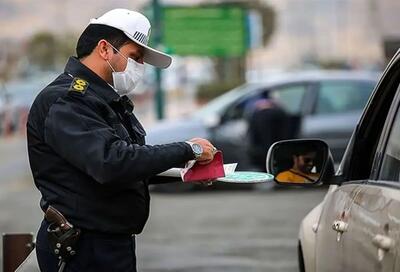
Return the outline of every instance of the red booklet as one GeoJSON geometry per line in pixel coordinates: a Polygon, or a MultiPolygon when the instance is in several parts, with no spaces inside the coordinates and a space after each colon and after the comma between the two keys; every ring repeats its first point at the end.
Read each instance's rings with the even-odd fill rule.
{"type": "Polygon", "coordinates": [[[200,164],[197,161],[193,164],[188,166],[182,170],[181,174],[183,182],[197,182],[214,180],[221,177],[225,177],[224,167],[223,160],[222,151],[217,151],[214,156],[213,161],[208,164],[204,165],[200,164]]]}

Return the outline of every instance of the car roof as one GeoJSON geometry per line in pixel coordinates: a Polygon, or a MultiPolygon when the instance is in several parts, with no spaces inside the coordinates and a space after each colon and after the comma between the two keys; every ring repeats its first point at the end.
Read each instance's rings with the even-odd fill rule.
{"type": "Polygon", "coordinates": [[[279,72],[269,73],[262,75],[262,80],[253,80],[248,82],[247,84],[263,87],[274,85],[285,84],[299,82],[312,82],[336,80],[340,81],[343,80],[353,80],[368,81],[372,81],[376,82],[382,74],[381,72],[372,71],[350,70],[317,70],[315,71],[307,71],[279,72]]]}
{"type": "Polygon", "coordinates": [[[347,81],[345,80],[354,81],[367,81],[376,84],[381,74],[380,72],[361,71],[339,70],[316,70],[318,71],[282,72],[275,72],[263,77],[263,81],[250,81],[227,92],[215,98],[197,111],[192,115],[196,118],[202,118],[212,112],[220,112],[227,106],[234,101],[256,93],[256,92],[281,85],[289,84],[299,82],[315,82],[335,80],[340,81],[347,81]]]}

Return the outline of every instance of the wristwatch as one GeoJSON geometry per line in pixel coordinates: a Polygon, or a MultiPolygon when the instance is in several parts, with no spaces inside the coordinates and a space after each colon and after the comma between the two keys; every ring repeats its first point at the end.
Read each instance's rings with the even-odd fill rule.
{"type": "Polygon", "coordinates": [[[201,145],[197,143],[189,142],[191,141],[186,141],[186,143],[190,145],[193,153],[196,160],[201,157],[201,156],[203,153],[203,149],[201,145]]]}

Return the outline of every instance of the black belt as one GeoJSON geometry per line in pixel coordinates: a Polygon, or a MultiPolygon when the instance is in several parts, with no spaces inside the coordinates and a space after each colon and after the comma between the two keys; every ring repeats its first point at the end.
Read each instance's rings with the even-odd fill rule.
{"type": "Polygon", "coordinates": [[[84,229],[81,228],[82,235],[85,236],[102,239],[109,239],[107,238],[116,239],[130,239],[135,238],[136,234],[130,233],[111,233],[94,230],[84,229]]]}
{"type": "MultiPolygon", "coordinates": [[[[116,239],[125,239],[129,238],[130,239],[136,236],[136,234],[132,233],[110,233],[101,231],[93,230],[77,227],[78,228],[81,230],[81,236],[83,233],[83,235],[92,237],[96,238],[105,239],[109,238],[116,239]]],[[[50,223],[48,220],[44,219],[44,220],[48,226],[50,223]]]]}

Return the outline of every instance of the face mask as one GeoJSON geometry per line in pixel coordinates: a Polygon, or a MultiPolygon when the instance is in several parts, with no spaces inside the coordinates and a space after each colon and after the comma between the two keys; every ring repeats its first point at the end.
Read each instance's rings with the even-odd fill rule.
{"type": "Polygon", "coordinates": [[[111,45],[117,52],[127,60],[127,64],[125,70],[120,72],[116,72],[107,59],[107,62],[113,71],[112,73],[113,79],[113,84],[115,88],[119,95],[130,95],[140,93],[140,92],[135,91],[135,89],[142,78],[144,73],[144,64],[139,63],[134,60],[130,58],[127,58],[123,55],[115,48],[111,45]]]}

